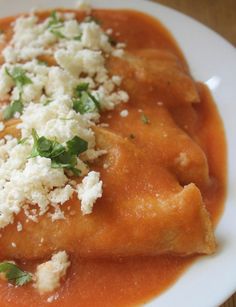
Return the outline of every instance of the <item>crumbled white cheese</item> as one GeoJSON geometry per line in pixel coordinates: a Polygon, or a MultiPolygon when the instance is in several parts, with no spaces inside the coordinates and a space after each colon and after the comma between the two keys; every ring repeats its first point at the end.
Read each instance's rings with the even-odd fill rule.
{"type": "Polygon", "coordinates": [[[58,293],[55,294],[47,298],[47,302],[50,303],[58,299],[59,295],[58,293]]]}
{"type": "MultiPolygon", "coordinates": [[[[0,229],[14,222],[14,217],[23,209],[29,220],[37,222],[38,216],[46,213],[51,205],[53,210],[48,213],[52,221],[65,218],[61,206],[72,197],[76,184],[71,182],[70,173],[61,168],[55,169],[51,168],[51,160],[43,157],[29,158],[33,146],[32,129],[36,129],[38,136],[43,136],[51,140],[56,140],[63,145],[75,136],[79,136],[88,143],[88,150],[77,157],[77,167],[81,172],[81,176],[86,176],[78,187],[78,196],[81,201],[81,207],[83,214],[91,213],[93,205],[97,198],[102,197],[102,181],[99,181],[99,173],[89,172],[89,168],[85,162],[94,160],[107,152],[97,149],[93,126],[99,122],[100,115],[98,109],[84,114],[77,113],[73,108],[73,102],[76,86],[81,83],[88,83],[90,93],[98,100],[102,110],[112,110],[117,105],[123,102],[127,102],[129,98],[127,93],[119,89],[122,80],[120,76],[110,76],[106,66],[106,58],[111,55],[122,56],[125,44],[118,44],[116,48],[111,45],[108,35],[112,34],[112,28],[106,33],[101,27],[93,21],[78,22],[74,13],[57,13],[61,24],[58,30],[61,35],[55,35],[49,25],[50,17],[41,22],[33,12],[30,15],[17,18],[13,25],[13,36],[11,40],[3,51],[5,62],[0,69],[0,92],[1,100],[8,102],[21,98],[24,105],[23,114],[16,112],[13,117],[19,118],[18,128],[22,139],[28,139],[25,143],[19,144],[13,136],[7,134],[0,142],[0,229]],[[20,67],[32,82],[18,87],[14,81],[6,72],[6,67],[12,74],[14,67],[20,67]],[[50,65],[45,65],[36,59],[40,56],[47,56],[50,65]]],[[[80,4],[85,10],[88,5],[86,1],[80,4]]],[[[22,225],[17,223],[17,230],[22,231],[22,225]]],[[[4,130],[4,124],[0,121],[0,131],[4,130]]]]}
{"type": "Polygon", "coordinates": [[[180,152],[179,156],[175,159],[175,163],[181,166],[182,167],[187,167],[190,161],[188,156],[186,152],[180,152]]]}
{"type": "Polygon", "coordinates": [[[23,227],[21,223],[19,221],[17,224],[17,231],[19,232],[23,230],[23,227]]]}
{"type": "Polygon", "coordinates": [[[129,113],[128,110],[125,109],[120,112],[120,116],[124,118],[128,116],[129,113]]]}
{"type": "Polygon", "coordinates": [[[50,192],[48,197],[51,202],[56,204],[58,203],[62,204],[69,200],[71,197],[73,193],[73,188],[69,185],[67,184],[65,187],[61,188],[57,188],[50,192]]]}
{"type": "Polygon", "coordinates": [[[65,251],[61,251],[52,256],[51,260],[48,261],[37,266],[37,269],[34,277],[35,281],[34,286],[39,292],[40,294],[44,294],[50,292],[54,290],[60,286],[60,279],[67,274],[65,273],[70,265],[70,262],[67,254],[65,251]]]}
{"type": "Polygon", "coordinates": [[[100,175],[98,172],[92,171],[82,180],[82,183],[77,186],[78,197],[81,201],[81,210],[84,215],[86,214],[90,214],[92,212],[94,203],[96,202],[96,200],[102,196],[102,181],[100,181],[100,175]]]}
{"type": "Polygon", "coordinates": [[[11,88],[13,87],[14,83],[11,77],[6,73],[6,69],[7,65],[5,64],[1,67],[0,72],[0,94],[1,98],[10,92],[11,88]]]}

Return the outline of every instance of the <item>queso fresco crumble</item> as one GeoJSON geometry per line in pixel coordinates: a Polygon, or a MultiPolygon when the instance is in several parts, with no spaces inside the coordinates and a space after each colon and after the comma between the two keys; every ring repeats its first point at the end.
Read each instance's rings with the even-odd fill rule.
{"type": "Polygon", "coordinates": [[[0,171],[1,179],[0,202],[0,227],[2,228],[14,221],[14,215],[18,214],[27,202],[39,207],[39,215],[46,213],[50,204],[62,204],[68,200],[74,192],[79,191],[78,196],[83,204],[82,209],[83,214],[90,213],[93,204],[97,197],[101,197],[102,187],[99,176],[96,172],[89,172],[88,166],[84,162],[93,160],[106,153],[96,147],[94,132],[91,128],[99,122],[100,112],[113,109],[116,105],[122,102],[127,102],[128,94],[118,89],[122,79],[118,76],[109,76],[105,66],[105,56],[122,56],[123,50],[118,47],[113,47],[109,41],[109,37],[96,22],[88,18],[79,23],[73,14],[65,14],[53,12],[50,17],[40,23],[38,17],[32,14],[26,17],[19,17],[13,25],[14,36],[3,52],[5,62],[0,69],[0,97],[9,96],[10,104],[3,109],[3,119],[17,118],[20,122],[17,126],[21,134],[21,139],[10,137],[1,140],[0,151],[1,166],[0,171]],[[81,185],[75,186],[70,178],[72,175],[85,176],[89,173],[86,183],[89,179],[94,185],[99,183],[99,188],[94,189],[89,185],[84,186],[84,180],[81,185]],[[37,60],[41,56],[52,57],[56,65],[49,66],[44,62],[37,60]]]}
{"type": "MultiPolygon", "coordinates": [[[[88,14],[82,22],[78,22],[74,13],[64,13],[53,11],[49,17],[41,22],[33,12],[27,16],[17,18],[12,25],[13,35],[3,51],[4,63],[0,69],[0,96],[8,103],[2,107],[2,118],[0,124],[0,131],[4,130],[6,121],[17,121],[17,127],[20,137],[5,135],[0,141],[0,229],[14,222],[14,217],[23,210],[27,217],[36,223],[39,216],[47,213],[50,208],[54,208],[54,213],[50,213],[52,221],[65,218],[60,208],[67,201],[76,193],[81,203],[82,214],[91,214],[97,198],[102,197],[102,183],[99,173],[89,169],[86,162],[90,162],[107,152],[97,148],[94,134],[92,127],[99,123],[100,113],[105,110],[113,110],[119,103],[127,102],[129,98],[127,93],[119,89],[122,80],[121,76],[110,76],[105,66],[106,58],[110,56],[122,57],[124,44],[118,43],[114,45],[110,36],[112,29],[105,32],[97,22],[88,14]],[[81,183],[77,184],[73,177],[82,177],[81,183]]],[[[14,275],[15,285],[21,285],[33,279],[35,287],[42,293],[50,291],[57,287],[61,278],[65,273],[70,264],[67,254],[63,251],[53,255],[51,260],[38,266],[35,276],[22,271],[13,263],[7,262],[0,264],[0,272],[5,272],[6,277],[14,275]],[[25,279],[16,278],[23,275],[25,279]]],[[[22,226],[18,223],[17,230],[22,232],[22,226]]],[[[86,5],[86,12],[90,11],[86,5]]]]}

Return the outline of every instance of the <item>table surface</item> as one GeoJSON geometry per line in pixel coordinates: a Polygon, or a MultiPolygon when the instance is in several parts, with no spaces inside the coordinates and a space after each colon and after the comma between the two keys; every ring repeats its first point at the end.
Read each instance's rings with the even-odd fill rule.
{"type": "MultiPolygon", "coordinates": [[[[217,32],[229,41],[236,47],[236,0],[152,0],[152,1],[171,7],[188,15],[203,23],[209,27],[217,32]]],[[[236,292],[228,301],[224,303],[221,307],[236,307],[236,292]]]]}

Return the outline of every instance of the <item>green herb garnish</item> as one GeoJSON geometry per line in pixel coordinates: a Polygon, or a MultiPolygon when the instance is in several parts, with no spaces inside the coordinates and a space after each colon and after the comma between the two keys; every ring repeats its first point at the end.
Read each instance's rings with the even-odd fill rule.
{"type": "Polygon", "coordinates": [[[48,28],[55,26],[61,25],[63,21],[63,20],[59,18],[57,13],[56,11],[52,11],[50,15],[48,26],[48,28]]]}
{"type": "Polygon", "coordinates": [[[33,129],[32,132],[34,143],[30,158],[32,158],[38,156],[49,158],[54,158],[66,151],[65,147],[56,141],[52,141],[44,137],[45,136],[39,137],[35,129],[33,129]]]}
{"type": "Polygon", "coordinates": [[[79,41],[81,40],[82,36],[82,34],[78,34],[80,35],[74,37],[73,39],[79,41]]]}
{"type": "Polygon", "coordinates": [[[89,88],[89,84],[87,83],[81,83],[76,87],[75,92],[75,97],[73,100],[73,109],[81,114],[83,114],[93,112],[97,110],[100,111],[101,108],[100,105],[99,101],[96,99],[94,95],[92,95],[88,89],[89,88]]]}
{"type": "Polygon", "coordinates": [[[54,100],[51,99],[47,99],[43,104],[43,106],[47,106],[49,104],[54,100]]]}
{"type": "Polygon", "coordinates": [[[55,29],[51,29],[50,32],[56,36],[58,38],[64,38],[62,39],[66,38],[59,30],[55,29]]]}
{"type": "Polygon", "coordinates": [[[23,108],[22,94],[23,86],[27,85],[28,84],[32,84],[32,80],[26,76],[26,73],[22,68],[18,67],[16,67],[12,70],[11,74],[7,68],[5,68],[5,70],[6,74],[11,77],[14,82],[18,88],[19,90],[19,98],[15,100],[8,106],[7,106],[3,112],[3,116],[4,120],[7,120],[13,117],[15,113],[19,113],[22,114],[23,108]]]}
{"type": "Polygon", "coordinates": [[[18,67],[14,67],[11,73],[9,71],[6,67],[5,69],[6,73],[11,77],[20,91],[22,91],[23,86],[28,84],[32,84],[33,83],[31,79],[26,76],[26,73],[22,68],[18,67]]]}
{"type": "Polygon", "coordinates": [[[56,11],[53,11],[50,16],[48,25],[47,27],[51,33],[55,35],[58,38],[65,38],[65,36],[61,33],[59,29],[63,27],[63,21],[62,19],[58,17],[58,15],[56,11]]]}
{"type": "Polygon", "coordinates": [[[56,141],[49,140],[43,136],[40,138],[34,128],[32,134],[34,141],[34,143],[30,158],[38,156],[49,158],[51,159],[51,168],[64,168],[71,171],[76,175],[79,176],[81,172],[80,170],[76,168],[77,162],[77,156],[82,153],[88,149],[88,142],[84,140],[77,136],[74,137],[66,143],[66,147],[62,145],[56,141]]]}
{"type": "Polygon", "coordinates": [[[77,136],[76,136],[70,140],[66,143],[67,145],[68,152],[73,155],[78,155],[87,150],[88,149],[88,145],[87,141],[84,140],[77,136]]]}
{"type": "Polygon", "coordinates": [[[150,121],[148,117],[143,113],[141,116],[141,119],[144,124],[150,124],[150,121]]]}
{"type": "Polygon", "coordinates": [[[88,91],[89,85],[89,83],[81,83],[76,87],[75,92],[75,96],[77,97],[81,97],[83,91],[88,91]]]}
{"type": "Polygon", "coordinates": [[[0,272],[5,274],[6,279],[7,277],[8,282],[14,285],[18,286],[22,286],[28,283],[32,280],[32,275],[28,272],[22,270],[16,265],[12,263],[8,262],[4,262],[0,263],[0,272]]]}
{"type": "Polygon", "coordinates": [[[18,144],[24,144],[28,139],[28,137],[26,137],[22,139],[18,139],[18,144]]]}
{"type": "Polygon", "coordinates": [[[21,114],[22,114],[23,110],[23,104],[21,98],[19,99],[14,101],[8,106],[4,109],[3,114],[3,119],[6,120],[7,120],[13,117],[17,112],[21,114]]]}

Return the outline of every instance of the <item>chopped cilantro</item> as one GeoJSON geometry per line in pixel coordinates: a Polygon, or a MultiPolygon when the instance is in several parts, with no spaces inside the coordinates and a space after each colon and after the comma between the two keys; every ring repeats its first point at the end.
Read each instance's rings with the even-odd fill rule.
{"type": "Polygon", "coordinates": [[[101,109],[99,101],[96,99],[94,95],[92,95],[88,89],[89,88],[89,84],[87,83],[81,83],[76,87],[75,92],[75,97],[73,100],[73,109],[81,114],[83,114],[96,111],[97,109],[98,111],[101,109]]]}
{"type": "Polygon", "coordinates": [[[74,37],[73,39],[79,41],[81,40],[82,36],[82,34],[78,34],[80,35],[74,37]]]}
{"type": "Polygon", "coordinates": [[[43,106],[47,106],[49,104],[54,100],[51,99],[47,99],[43,104],[43,106]]]}
{"type": "Polygon", "coordinates": [[[49,31],[56,36],[58,38],[64,38],[62,39],[66,38],[58,29],[54,29],[54,28],[49,31]]]}
{"type": "Polygon", "coordinates": [[[88,143],[84,140],[77,136],[74,137],[66,143],[66,147],[62,145],[56,141],[52,141],[44,137],[39,137],[34,128],[32,132],[34,143],[30,158],[38,156],[49,158],[51,159],[51,168],[64,168],[71,171],[76,175],[80,176],[80,170],[76,168],[77,162],[77,156],[88,149],[88,143]]]}
{"type": "Polygon", "coordinates": [[[66,144],[67,144],[67,148],[70,153],[71,154],[78,155],[83,152],[87,150],[88,149],[88,145],[87,141],[84,140],[77,136],[76,135],[73,139],[69,140],[66,144]]]}
{"type": "Polygon", "coordinates": [[[6,120],[7,120],[13,117],[17,112],[21,114],[22,114],[23,108],[23,104],[21,99],[19,99],[14,101],[11,104],[5,108],[3,112],[3,119],[6,120]]]}
{"type": "Polygon", "coordinates": [[[26,137],[22,139],[18,139],[18,144],[24,144],[28,139],[28,137],[26,137]]]}
{"type": "Polygon", "coordinates": [[[65,147],[59,143],[55,141],[52,141],[44,137],[45,136],[39,137],[35,129],[32,130],[32,134],[34,141],[34,143],[33,148],[31,154],[31,158],[38,156],[49,158],[54,158],[66,151],[65,147]]]}
{"type": "Polygon", "coordinates": [[[87,91],[89,87],[89,83],[81,83],[76,87],[75,92],[76,97],[81,97],[83,91],[87,91]]]}
{"type": "Polygon", "coordinates": [[[52,11],[50,15],[48,26],[48,28],[55,27],[53,26],[57,26],[63,22],[63,20],[59,18],[57,13],[56,11],[52,11]]]}
{"type": "Polygon", "coordinates": [[[0,262],[0,272],[5,274],[6,277],[9,283],[10,283],[17,286],[22,286],[28,283],[32,280],[32,275],[28,272],[22,270],[16,265],[12,263],[4,261],[6,262],[0,262]]]}
{"type": "Polygon", "coordinates": [[[7,120],[13,117],[15,113],[19,113],[22,114],[23,108],[23,102],[21,97],[22,95],[23,86],[28,84],[32,84],[32,80],[26,76],[26,73],[22,68],[18,67],[14,67],[11,73],[10,73],[8,69],[6,67],[5,70],[6,74],[10,76],[12,78],[19,90],[19,98],[15,100],[8,106],[7,106],[3,112],[3,116],[4,120],[7,120]]]}
{"type": "Polygon", "coordinates": [[[22,91],[23,86],[28,84],[32,84],[32,80],[26,76],[26,73],[22,68],[18,67],[14,67],[11,73],[9,71],[6,67],[5,69],[6,73],[11,77],[20,91],[22,91]]]}
{"type": "Polygon", "coordinates": [[[144,124],[150,124],[150,121],[148,117],[143,113],[141,116],[141,119],[144,124]]]}
{"type": "Polygon", "coordinates": [[[48,26],[47,26],[50,32],[56,36],[58,38],[65,38],[65,36],[60,32],[60,28],[64,27],[63,26],[63,21],[62,19],[58,17],[58,15],[56,11],[53,11],[50,16],[48,26]]]}

